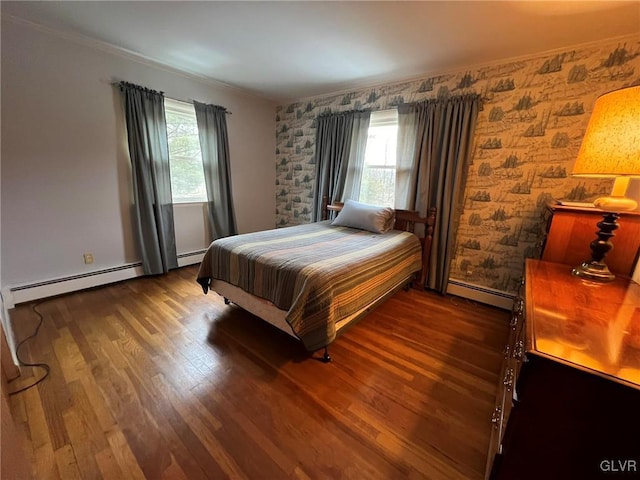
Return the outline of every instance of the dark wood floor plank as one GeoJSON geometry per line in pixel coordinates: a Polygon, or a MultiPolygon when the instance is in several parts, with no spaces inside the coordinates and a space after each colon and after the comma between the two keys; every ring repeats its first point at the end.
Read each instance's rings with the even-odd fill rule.
{"type": "Polygon", "coordinates": [[[205,389],[201,386],[197,389],[200,402],[213,412],[221,412],[222,428],[216,432],[216,436],[225,446],[229,454],[233,456],[235,462],[249,478],[287,478],[296,463],[296,459],[292,459],[273,442],[267,432],[263,432],[248,419],[244,413],[237,409],[235,404],[217,391],[209,389],[205,389]]]}
{"type": "MultiPolygon", "coordinates": [[[[162,418],[155,420],[149,417],[141,405],[127,376],[122,370],[114,368],[107,360],[105,363],[92,365],[92,372],[108,407],[116,419],[128,446],[146,478],[160,478],[165,468],[173,463],[172,456],[157,422],[162,423],[162,418]]],[[[121,439],[117,435],[116,440],[121,439]]]]}
{"type": "Polygon", "coordinates": [[[77,463],[78,468],[82,475],[82,478],[89,479],[101,479],[102,477],[94,456],[96,452],[93,448],[93,443],[96,439],[92,436],[89,430],[90,426],[83,417],[81,410],[71,409],[64,413],[64,419],[66,428],[69,433],[70,440],[77,463]]]}
{"type": "Polygon", "coordinates": [[[34,462],[32,465],[33,478],[40,479],[54,480],[59,479],[63,480],[59,472],[54,452],[50,443],[46,443],[34,449],[34,462]]]}
{"type": "Polygon", "coordinates": [[[232,456],[227,452],[224,446],[216,437],[215,432],[220,430],[223,427],[221,421],[214,417],[197,401],[185,402],[182,396],[169,385],[162,375],[157,375],[152,379],[158,390],[164,397],[168,399],[173,407],[203,445],[206,445],[206,449],[216,462],[216,468],[219,468],[224,474],[230,478],[247,478],[232,456]]]}
{"type": "Polygon", "coordinates": [[[156,390],[150,377],[146,376],[144,372],[135,372],[130,368],[126,368],[125,373],[129,379],[130,383],[135,390],[137,398],[148,417],[155,422],[164,424],[160,431],[169,450],[189,479],[206,479],[208,474],[213,478],[221,478],[223,474],[221,469],[209,454],[197,437],[167,399],[162,396],[160,391],[156,390]]]}
{"type": "Polygon", "coordinates": [[[101,474],[104,479],[108,479],[129,478],[121,469],[110,446],[109,446],[94,455],[95,460],[101,474]]]}
{"type": "MultiPolygon", "coordinates": [[[[123,478],[134,480],[141,480],[146,478],[135,456],[132,451],[128,442],[121,430],[117,429],[111,429],[106,434],[110,449],[119,468],[123,473],[123,478]]],[[[175,478],[186,478],[183,473],[182,477],[175,478]]],[[[100,465],[100,459],[96,460],[100,465]]]]}
{"type": "Polygon", "coordinates": [[[293,382],[281,376],[272,379],[268,382],[261,381],[263,374],[253,377],[245,373],[246,382],[231,392],[222,393],[234,399],[242,412],[263,431],[269,432],[269,437],[299,460],[305,472],[313,477],[326,476],[334,478],[339,475],[334,471],[317,462],[317,458],[327,459],[335,455],[334,446],[338,444],[351,452],[351,464],[341,473],[349,475],[350,470],[357,471],[362,478],[371,478],[382,469],[391,470],[394,466],[370,458],[362,459],[370,456],[368,450],[363,456],[357,439],[334,427],[336,422],[333,415],[316,403],[315,399],[305,395],[293,382]],[[305,439],[312,436],[317,447],[312,451],[307,448],[305,439]],[[300,406],[302,397],[305,404],[304,408],[300,406]]]}
{"type": "Polygon", "coordinates": [[[32,388],[22,393],[24,396],[30,435],[28,435],[33,445],[34,451],[43,446],[47,445],[51,448],[51,434],[47,420],[47,415],[44,410],[44,406],[39,393],[38,388],[32,388]]]}
{"type": "Polygon", "coordinates": [[[57,467],[61,479],[67,480],[68,479],[72,480],[75,479],[81,480],[83,477],[79,469],[73,448],[69,443],[54,452],[57,467]]]}
{"type": "MultiPolygon", "coordinates": [[[[37,387],[41,404],[42,404],[52,444],[54,451],[70,442],[63,419],[63,413],[72,407],[71,394],[65,383],[57,387],[51,382],[46,381],[39,383],[37,387]]],[[[62,369],[57,361],[57,356],[47,355],[42,358],[50,367],[49,377],[54,378],[58,378],[63,376],[62,369]]],[[[33,369],[40,371],[37,374],[39,379],[44,373],[38,369],[33,369]]]]}
{"type": "MultiPolygon", "coordinates": [[[[217,294],[204,295],[195,281],[196,266],[175,270],[166,275],[133,280],[47,300],[38,306],[45,316],[40,334],[23,347],[25,359],[51,363],[52,375],[39,386],[10,399],[17,428],[24,431],[29,441],[27,457],[32,459],[34,478],[232,479],[482,479],[485,454],[491,431],[490,419],[502,352],[508,330],[508,312],[447,296],[417,291],[400,291],[357,324],[349,328],[330,348],[334,362],[325,365],[310,356],[298,341],[233,305],[227,306],[217,294]]],[[[38,320],[29,305],[20,305],[11,316],[20,338],[32,333],[38,320]]],[[[25,377],[12,384],[12,389],[36,379],[39,373],[25,368],[25,377]]]]}
{"type": "MultiPolygon", "coordinates": [[[[376,472],[385,472],[384,478],[406,478],[412,464],[406,463],[406,458],[402,457],[398,460],[395,456],[387,457],[388,451],[381,447],[378,441],[386,427],[378,424],[376,428],[372,428],[373,423],[367,418],[360,418],[351,412],[345,411],[337,416],[333,405],[324,404],[324,399],[334,400],[335,396],[343,392],[347,392],[355,386],[357,387],[355,394],[359,394],[361,398],[365,398],[362,385],[358,386],[358,382],[352,377],[344,378],[342,383],[335,383],[342,375],[342,369],[333,370],[333,365],[328,365],[327,368],[332,370],[325,378],[324,382],[331,382],[331,394],[324,398],[317,404],[317,408],[322,408],[326,411],[332,412],[331,416],[337,421],[337,425],[347,425],[350,433],[358,437],[358,442],[373,442],[368,447],[368,458],[382,458],[389,459],[394,466],[383,468],[377,466],[376,472]],[[363,430],[358,432],[354,425],[363,430]]],[[[447,478],[445,473],[439,470],[427,470],[424,474],[429,474],[431,478],[447,478]]],[[[314,398],[304,398],[303,403],[315,404],[314,398]]],[[[304,365],[313,369],[314,367],[308,363],[297,365],[301,367],[304,365]]],[[[297,397],[305,397],[300,392],[297,397]]],[[[448,475],[456,475],[449,470],[448,475]]],[[[313,390],[314,386],[310,385],[308,389],[313,390]]],[[[313,379],[313,374],[306,376],[313,379]]],[[[256,344],[255,348],[260,348],[256,344]]]]}

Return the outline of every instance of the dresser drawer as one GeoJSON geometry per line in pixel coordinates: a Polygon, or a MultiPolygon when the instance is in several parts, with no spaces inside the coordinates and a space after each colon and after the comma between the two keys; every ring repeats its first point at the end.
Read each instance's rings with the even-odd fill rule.
{"type": "Polygon", "coordinates": [[[532,354],[523,371],[523,385],[522,398],[513,409],[502,442],[502,451],[493,473],[492,480],[592,479],[638,479],[637,467],[626,471],[605,471],[601,466],[605,459],[612,463],[618,459],[636,461],[640,461],[637,438],[640,427],[640,416],[636,414],[640,399],[640,391],[532,354]]]}
{"type": "Polygon", "coordinates": [[[640,305],[640,285],[619,275],[613,282],[587,285],[573,277],[567,265],[527,259],[525,271],[527,281],[523,313],[518,298],[514,304],[507,358],[500,378],[513,393],[501,392],[505,399],[501,411],[501,430],[496,436],[489,474],[490,480],[591,479],[638,476],[637,467],[640,463],[638,437],[640,429],[640,382],[635,372],[640,372],[640,358],[635,347],[627,342],[629,332],[640,327],[640,319],[636,305],[640,305]],[[612,470],[613,463],[634,468],[612,470]]]}
{"type": "Polygon", "coordinates": [[[492,427],[485,476],[485,478],[489,478],[493,464],[498,455],[502,454],[502,440],[506,428],[508,416],[505,416],[505,406],[511,403],[503,383],[505,377],[506,367],[506,362],[504,362],[499,377],[501,381],[498,385],[498,392],[496,396],[496,403],[491,416],[492,427]]]}
{"type": "Polygon", "coordinates": [[[495,405],[491,418],[492,427],[485,478],[489,478],[493,464],[497,457],[502,454],[502,444],[507,423],[517,395],[516,389],[518,377],[525,352],[524,348],[525,314],[524,282],[521,282],[521,287],[514,301],[511,318],[509,324],[509,336],[503,351],[503,360],[498,382],[495,405]]]}
{"type": "MultiPolygon", "coordinates": [[[[504,389],[504,398],[502,412],[503,413],[505,426],[514,403],[518,400],[517,389],[517,382],[524,356],[524,325],[525,321],[524,314],[519,314],[513,328],[512,328],[509,342],[505,348],[504,368],[500,378],[502,382],[498,389],[504,389]]],[[[502,442],[502,434],[499,441],[502,442]]]]}

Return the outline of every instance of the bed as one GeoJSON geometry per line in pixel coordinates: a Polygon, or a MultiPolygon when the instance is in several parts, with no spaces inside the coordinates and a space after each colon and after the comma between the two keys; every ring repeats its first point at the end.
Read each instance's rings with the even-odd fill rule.
{"type": "Polygon", "coordinates": [[[398,290],[411,284],[423,286],[427,275],[435,213],[433,209],[425,219],[413,211],[384,209],[384,219],[377,209],[372,229],[370,208],[363,229],[361,204],[351,202],[328,205],[325,198],[323,202],[323,220],[315,223],[227,237],[216,240],[208,248],[199,269],[197,280],[204,292],[213,291],[223,296],[227,304],[232,302],[301,341],[310,353],[324,348],[323,361],[330,361],[328,346],[338,334],[398,290]],[[415,234],[416,225],[423,225],[421,238],[415,234]],[[334,220],[328,220],[331,211],[339,213],[334,220]]]}

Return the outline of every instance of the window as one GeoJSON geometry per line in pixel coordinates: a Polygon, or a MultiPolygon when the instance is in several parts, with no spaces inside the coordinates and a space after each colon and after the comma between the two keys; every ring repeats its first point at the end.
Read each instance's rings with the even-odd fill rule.
{"type": "Polygon", "coordinates": [[[207,202],[207,197],[202,159],[201,154],[195,110],[192,104],[165,98],[165,111],[169,149],[170,168],[173,203],[207,202]]]}
{"type": "Polygon", "coordinates": [[[368,132],[368,138],[366,147],[359,199],[363,203],[393,207],[395,198],[395,177],[398,122],[397,109],[372,112],[368,132]]]}

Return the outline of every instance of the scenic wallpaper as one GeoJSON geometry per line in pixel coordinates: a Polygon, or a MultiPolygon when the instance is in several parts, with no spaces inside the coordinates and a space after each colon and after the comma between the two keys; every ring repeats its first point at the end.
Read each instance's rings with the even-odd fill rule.
{"type": "Polygon", "coordinates": [[[464,282],[511,293],[516,291],[526,257],[535,256],[543,231],[541,216],[547,203],[556,200],[588,202],[611,191],[611,180],[587,180],[570,177],[571,171],[596,98],[603,93],[640,83],[640,36],[594,45],[453,73],[432,76],[406,82],[368,88],[330,96],[316,97],[277,107],[276,178],[276,222],[278,227],[310,223],[313,204],[315,171],[314,150],[316,117],[322,112],[358,109],[384,110],[400,104],[475,92],[484,97],[484,107],[479,116],[475,136],[473,157],[469,170],[450,278],[464,282]]]}

